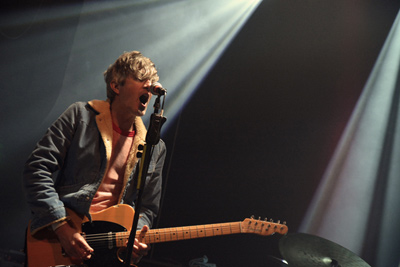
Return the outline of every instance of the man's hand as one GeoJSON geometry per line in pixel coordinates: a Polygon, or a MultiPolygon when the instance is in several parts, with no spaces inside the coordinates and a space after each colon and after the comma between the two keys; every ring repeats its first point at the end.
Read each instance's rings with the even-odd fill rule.
{"type": "Polygon", "coordinates": [[[139,235],[135,240],[132,252],[132,261],[135,265],[136,264],[140,261],[143,256],[147,255],[149,250],[150,250],[150,246],[144,243],[143,241],[146,234],[149,229],[149,228],[146,224],[141,230],[140,234],[139,235]]]}
{"type": "Polygon", "coordinates": [[[68,223],[65,223],[55,230],[56,235],[57,235],[61,245],[65,251],[65,252],[69,257],[84,260],[90,259],[91,254],[94,250],[90,247],[86,241],[80,233],[68,223]]]}

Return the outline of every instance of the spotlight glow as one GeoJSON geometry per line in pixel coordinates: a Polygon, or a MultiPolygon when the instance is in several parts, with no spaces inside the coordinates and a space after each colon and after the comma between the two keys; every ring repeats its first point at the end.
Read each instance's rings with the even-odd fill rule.
{"type": "MultiPolygon", "coordinates": [[[[13,26],[8,22],[7,27],[12,28],[17,25],[34,28],[47,21],[52,22],[58,21],[62,28],[53,28],[40,34],[23,36],[21,46],[27,42],[39,46],[31,48],[38,53],[27,56],[30,68],[35,69],[42,65],[51,66],[50,73],[56,63],[65,65],[64,73],[58,73],[62,78],[61,90],[59,90],[56,101],[47,101],[48,104],[53,102],[53,107],[41,125],[49,125],[70,103],[94,98],[105,99],[105,85],[101,74],[123,51],[139,50],[154,61],[159,71],[160,81],[168,91],[164,113],[170,121],[184,105],[193,92],[256,8],[261,1],[238,0],[234,1],[229,0],[175,1],[87,1],[79,6],[58,6],[50,10],[37,8],[29,17],[34,21],[19,20],[19,16],[14,15],[13,26]],[[57,57],[69,53],[69,62],[60,62],[57,57]],[[44,41],[60,42],[59,46],[48,48],[44,41]],[[70,39],[63,43],[62,36],[68,36],[70,39]],[[76,24],[63,24],[68,20],[76,24]]],[[[44,73],[36,72],[33,81],[40,83],[43,79],[44,73]]],[[[15,70],[21,67],[20,62],[15,62],[15,70]]],[[[150,109],[144,119],[148,120],[150,109]]],[[[27,17],[25,13],[19,15],[27,17]]]]}
{"type": "Polygon", "coordinates": [[[396,209],[400,204],[400,197],[397,191],[400,186],[399,172],[400,168],[400,120],[400,80],[399,76],[400,62],[400,15],[398,15],[366,85],[349,122],[342,138],[328,167],[301,226],[300,231],[318,235],[338,243],[364,258],[368,258],[373,266],[394,266],[398,264],[398,252],[400,248],[400,240],[399,235],[392,235],[400,227],[400,216],[396,209]]]}

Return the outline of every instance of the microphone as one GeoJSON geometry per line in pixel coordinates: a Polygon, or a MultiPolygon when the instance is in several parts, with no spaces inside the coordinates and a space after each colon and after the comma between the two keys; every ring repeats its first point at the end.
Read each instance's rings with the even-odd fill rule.
{"type": "Polygon", "coordinates": [[[164,95],[168,92],[167,91],[166,89],[162,87],[161,83],[157,82],[156,82],[150,86],[149,91],[154,95],[160,95],[158,96],[164,95]]]}

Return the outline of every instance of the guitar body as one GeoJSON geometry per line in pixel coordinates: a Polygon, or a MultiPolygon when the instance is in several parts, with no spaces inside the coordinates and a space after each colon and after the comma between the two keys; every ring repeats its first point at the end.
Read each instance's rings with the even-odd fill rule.
{"type": "MultiPolygon", "coordinates": [[[[119,267],[124,265],[118,258],[118,248],[111,242],[108,239],[100,238],[89,243],[95,251],[90,260],[84,262],[80,260],[72,259],[65,255],[59,242],[56,236],[51,230],[43,229],[33,236],[30,234],[28,226],[27,241],[27,267],[71,266],[78,266],[99,267],[103,266],[112,267],[119,267]]],[[[128,205],[122,204],[111,207],[100,212],[92,213],[92,223],[85,217],[80,216],[71,210],[66,209],[70,218],[69,223],[73,225],[79,231],[85,235],[104,233],[110,233],[130,231],[134,215],[134,211],[132,207],[128,205]]]]}

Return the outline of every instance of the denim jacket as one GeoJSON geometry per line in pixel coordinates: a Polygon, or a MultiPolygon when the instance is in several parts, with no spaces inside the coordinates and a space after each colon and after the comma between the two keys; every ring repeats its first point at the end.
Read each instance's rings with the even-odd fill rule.
{"type": "MultiPolygon", "coordinates": [[[[87,103],[79,102],[72,104],[50,127],[44,136],[37,144],[32,153],[27,160],[23,174],[23,183],[28,203],[32,212],[31,227],[31,234],[67,217],[65,206],[80,214],[85,215],[91,220],[89,211],[92,200],[100,185],[106,171],[111,154],[113,129],[110,111],[110,104],[106,101],[94,100],[87,103]]],[[[143,192],[141,215],[138,225],[139,229],[145,224],[151,227],[153,220],[158,213],[162,180],[161,176],[166,153],[165,143],[161,140],[158,144],[154,146],[151,160],[146,178],[145,188],[143,192]]],[[[137,117],[135,123],[136,132],[128,159],[127,165],[123,181],[123,187],[118,203],[125,203],[134,207],[134,203],[137,196],[136,187],[136,179],[139,167],[137,155],[138,145],[145,143],[146,129],[141,118],[137,117]]]]}

